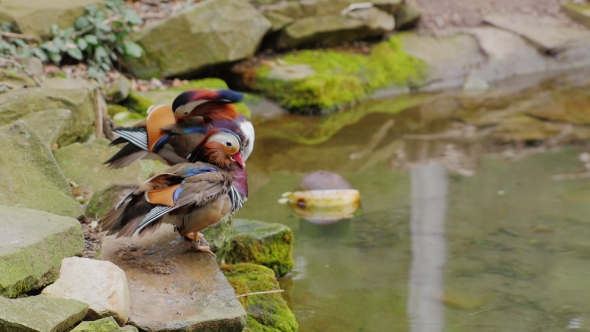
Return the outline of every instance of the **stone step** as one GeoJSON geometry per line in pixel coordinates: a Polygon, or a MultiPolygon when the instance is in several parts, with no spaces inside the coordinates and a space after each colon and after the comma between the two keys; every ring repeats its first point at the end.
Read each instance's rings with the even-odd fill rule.
{"type": "Polygon", "coordinates": [[[75,300],[67,299],[50,298],[43,295],[16,299],[9,299],[0,297],[0,331],[22,331],[59,332],[67,330],[81,320],[86,315],[88,308],[87,304],[75,300]]]}
{"type": "Polygon", "coordinates": [[[80,223],[74,218],[60,216],[45,212],[16,207],[0,206],[0,256],[0,296],[15,297],[32,290],[40,288],[55,281],[59,273],[62,259],[76,255],[81,255],[84,245],[84,240],[80,223]]]}
{"type": "Polygon", "coordinates": [[[236,297],[235,293],[212,256],[206,253],[191,251],[190,242],[185,241],[174,231],[172,225],[162,225],[156,232],[142,237],[122,238],[116,239],[112,236],[105,237],[99,259],[111,261],[125,271],[128,281],[131,306],[128,324],[136,326],[141,330],[158,331],[242,331],[246,322],[246,313],[236,297]]]}

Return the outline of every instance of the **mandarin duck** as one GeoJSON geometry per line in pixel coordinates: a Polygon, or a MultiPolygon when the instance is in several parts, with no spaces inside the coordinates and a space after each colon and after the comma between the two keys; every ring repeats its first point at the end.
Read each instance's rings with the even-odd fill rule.
{"type": "Polygon", "coordinates": [[[172,224],[181,235],[192,242],[194,250],[207,252],[215,256],[201,231],[240,209],[248,196],[247,177],[240,150],[240,137],[228,129],[220,129],[212,129],[196,147],[191,155],[191,162],[180,163],[149,179],[121,200],[116,207],[107,212],[102,221],[103,229],[108,231],[107,235],[117,234],[117,237],[129,237],[135,234],[142,235],[153,232],[163,223],[172,224]]]}
{"type": "Polygon", "coordinates": [[[130,128],[122,128],[112,131],[120,137],[112,141],[110,145],[127,144],[105,163],[114,168],[121,168],[129,165],[138,160],[146,157],[160,159],[171,165],[186,162],[188,155],[197,144],[203,139],[209,128],[227,128],[238,134],[241,140],[243,157],[246,161],[253,150],[254,140],[254,129],[252,123],[244,116],[239,113],[233,103],[241,101],[244,95],[231,90],[224,90],[216,91],[205,89],[195,89],[185,91],[176,97],[171,107],[162,105],[150,107],[147,119],[130,128]]]}

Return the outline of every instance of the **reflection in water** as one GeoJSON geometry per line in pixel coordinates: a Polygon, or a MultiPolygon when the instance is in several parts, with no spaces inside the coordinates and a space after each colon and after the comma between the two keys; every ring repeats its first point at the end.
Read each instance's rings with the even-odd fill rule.
{"type": "Polygon", "coordinates": [[[438,163],[434,163],[411,168],[411,219],[410,223],[411,237],[412,258],[409,279],[408,313],[411,332],[427,332],[444,331],[444,308],[441,300],[444,287],[443,270],[446,260],[446,244],[444,227],[447,204],[447,175],[445,167],[438,163]]]}

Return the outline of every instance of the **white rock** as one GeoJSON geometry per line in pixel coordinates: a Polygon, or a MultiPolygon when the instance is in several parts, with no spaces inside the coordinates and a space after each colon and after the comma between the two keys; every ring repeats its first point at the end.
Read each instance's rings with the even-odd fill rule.
{"type": "Polygon", "coordinates": [[[126,324],[129,316],[130,302],[128,285],[125,272],[113,263],[85,258],[72,257],[63,259],[58,280],[53,284],[47,287],[42,291],[43,295],[56,298],[73,299],[87,303],[89,307],[87,318],[94,320],[112,315],[120,325],[126,324]]]}

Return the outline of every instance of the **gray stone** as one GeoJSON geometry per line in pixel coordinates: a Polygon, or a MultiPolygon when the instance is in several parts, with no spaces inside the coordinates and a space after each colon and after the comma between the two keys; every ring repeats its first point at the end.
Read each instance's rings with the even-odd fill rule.
{"type": "Polygon", "coordinates": [[[488,90],[490,87],[487,81],[477,76],[473,75],[468,75],[463,85],[463,90],[476,90],[481,91],[488,90]]]}
{"type": "Polygon", "coordinates": [[[42,295],[17,299],[7,299],[0,296],[0,331],[18,331],[59,332],[66,331],[84,317],[88,309],[87,304],[74,300],[50,298],[42,295]]]}
{"type": "Polygon", "coordinates": [[[263,12],[264,16],[268,19],[271,24],[271,27],[270,32],[275,32],[280,30],[292,23],[294,22],[294,18],[288,17],[279,13],[273,12],[263,12]]]}
{"type": "Polygon", "coordinates": [[[371,8],[352,11],[345,15],[337,14],[312,16],[304,17],[287,26],[270,42],[270,46],[277,49],[281,49],[306,46],[311,46],[317,43],[321,43],[325,45],[336,44],[382,35],[394,29],[395,24],[393,16],[377,8],[371,8]]]}
{"type": "Polygon", "coordinates": [[[220,221],[215,225],[207,228],[203,232],[207,240],[210,245],[211,249],[216,255],[216,259],[218,263],[223,262],[226,256],[229,251],[232,238],[234,234],[233,221],[233,215],[225,218],[220,221]]]}
{"type": "MultiPolygon", "coordinates": [[[[81,323],[72,330],[72,332],[118,332],[122,331],[122,330],[117,323],[114,318],[110,317],[106,317],[95,321],[86,321],[81,323]]],[[[137,331],[136,327],[134,331],[137,331]]]]}
{"type": "Polygon", "coordinates": [[[0,21],[7,21],[13,23],[15,28],[22,33],[34,36],[37,38],[47,38],[51,37],[50,28],[52,24],[56,23],[60,27],[64,29],[73,26],[77,18],[84,15],[86,6],[94,4],[102,5],[102,0],[56,0],[52,1],[36,0],[27,1],[17,0],[3,0],[0,9],[0,21]]]}
{"type": "Polygon", "coordinates": [[[114,184],[110,185],[105,188],[98,191],[93,194],[86,210],[86,217],[98,219],[103,217],[110,209],[115,207],[130,191],[137,189],[138,184],[114,184]]]}
{"type": "Polygon", "coordinates": [[[285,225],[246,219],[234,219],[234,236],[232,240],[230,250],[226,257],[227,264],[244,263],[253,263],[265,266],[272,269],[278,277],[282,276],[291,271],[294,265],[292,256],[293,238],[293,232],[285,225]]]}
{"type": "Polygon", "coordinates": [[[296,80],[305,78],[312,75],[316,74],[316,72],[310,65],[304,64],[294,64],[296,65],[277,66],[273,67],[267,77],[268,79],[284,81],[296,80]]]}
{"type": "Polygon", "coordinates": [[[515,33],[523,37],[540,48],[546,53],[554,54],[564,52],[567,48],[579,47],[578,42],[583,41],[589,44],[590,40],[590,32],[574,28],[568,27],[562,22],[554,18],[546,16],[541,17],[518,14],[492,14],[484,17],[484,22],[515,33]]]}
{"type": "Polygon", "coordinates": [[[28,114],[19,120],[21,120],[27,123],[27,125],[33,129],[43,142],[47,145],[49,149],[52,149],[64,131],[72,115],[72,111],[65,109],[54,110],[42,111],[28,114]]]}
{"type": "Polygon", "coordinates": [[[0,144],[2,148],[2,155],[0,162],[0,204],[7,205],[16,205],[73,217],[77,217],[83,214],[82,206],[72,196],[70,187],[51,152],[47,146],[31,128],[23,121],[19,120],[11,126],[0,128],[0,144]]]}
{"type": "Polygon", "coordinates": [[[126,99],[129,95],[131,88],[131,81],[125,76],[121,75],[111,86],[108,92],[106,98],[109,103],[115,104],[120,102],[126,99]]]}
{"type": "Polygon", "coordinates": [[[246,322],[246,313],[237,298],[233,289],[229,284],[212,256],[206,253],[190,251],[190,244],[173,231],[172,225],[162,225],[155,233],[138,238],[122,238],[116,239],[112,236],[106,237],[103,243],[99,259],[113,262],[125,271],[128,279],[131,303],[129,324],[136,326],[141,330],[160,331],[242,331],[246,322]]]}
{"type": "Polygon", "coordinates": [[[416,25],[420,18],[421,14],[421,10],[418,4],[414,2],[410,3],[405,3],[398,8],[394,13],[395,21],[395,26],[396,30],[400,30],[410,28],[416,25]]]}
{"type": "Polygon", "coordinates": [[[55,151],[54,154],[58,164],[65,176],[79,185],[83,195],[90,200],[94,192],[104,189],[114,183],[141,183],[147,179],[152,174],[167,167],[162,163],[150,160],[143,160],[133,164],[123,169],[111,169],[103,164],[106,160],[116,153],[120,149],[117,147],[108,147],[109,141],[106,139],[99,139],[83,144],[79,143],[75,143],[55,151]]]}
{"type": "Polygon", "coordinates": [[[42,290],[42,294],[51,297],[77,300],[89,304],[87,318],[94,320],[111,316],[121,325],[127,322],[129,315],[129,291],[125,274],[120,268],[110,262],[78,257],[72,257],[63,259],[59,278],[51,285],[42,290]]]}
{"type": "Polygon", "coordinates": [[[41,111],[60,109],[68,109],[72,111],[72,115],[62,134],[58,140],[58,144],[62,146],[79,140],[83,140],[93,132],[94,112],[93,92],[89,89],[83,88],[62,89],[42,88],[27,88],[0,94],[0,125],[10,124],[15,121],[29,114],[41,111]]]}
{"type": "Polygon", "coordinates": [[[84,240],[80,223],[75,219],[69,217],[59,216],[45,212],[15,207],[0,206],[0,256],[0,296],[15,297],[32,290],[37,289],[51,283],[57,278],[62,259],[68,257],[81,254],[84,247],[84,240]]]}
{"type": "Polygon", "coordinates": [[[139,59],[126,59],[130,70],[135,76],[142,78],[178,76],[199,72],[210,66],[244,59],[253,55],[257,49],[264,35],[271,27],[271,23],[246,0],[207,0],[194,5],[188,10],[173,16],[154,26],[146,28],[139,32],[135,40],[144,48],[145,54],[139,59]]]}

